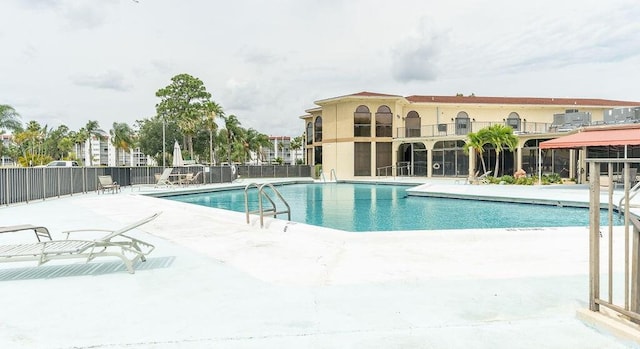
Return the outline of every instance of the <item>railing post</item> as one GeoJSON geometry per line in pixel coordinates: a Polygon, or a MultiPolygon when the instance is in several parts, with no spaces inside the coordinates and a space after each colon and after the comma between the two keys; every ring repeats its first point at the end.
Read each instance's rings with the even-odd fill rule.
{"type": "Polygon", "coordinates": [[[599,163],[595,162],[590,162],[590,207],[589,212],[590,230],[589,237],[590,241],[589,248],[589,282],[590,286],[589,293],[589,309],[592,311],[599,311],[599,305],[596,301],[599,297],[599,262],[600,258],[599,253],[600,248],[599,244],[600,234],[600,172],[599,163]]]}
{"type": "MultiPolygon", "coordinates": [[[[640,280],[639,276],[640,270],[639,271],[640,247],[640,223],[636,217],[630,217],[633,224],[632,234],[631,265],[631,279],[630,311],[636,313],[640,313],[640,280]]],[[[632,321],[637,323],[639,322],[632,319],[632,321]]]]}

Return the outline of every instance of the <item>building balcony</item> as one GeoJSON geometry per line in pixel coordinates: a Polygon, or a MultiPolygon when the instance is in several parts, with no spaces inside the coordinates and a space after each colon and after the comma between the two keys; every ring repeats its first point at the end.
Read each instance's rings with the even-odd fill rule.
{"type": "MultiPolygon", "coordinates": [[[[443,123],[430,125],[426,125],[416,128],[398,127],[396,130],[395,138],[416,138],[454,136],[463,136],[469,133],[478,131],[482,129],[497,124],[506,125],[506,122],[477,122],[473,121],[468,123],[443,123]]],[[[543,133],[568,131],[571,129],[560,129],[550,123],[531,122],[521,121],[519,125],[512,126],[515,134],[543,133]]]]}

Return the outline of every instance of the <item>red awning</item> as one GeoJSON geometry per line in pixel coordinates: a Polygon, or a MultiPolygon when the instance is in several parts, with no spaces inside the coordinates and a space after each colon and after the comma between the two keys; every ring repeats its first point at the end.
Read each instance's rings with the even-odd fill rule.
{"type": "Polygon", "coordinates": [[[640,145],[640,126],[634,125],[636,127],[630,127],[610,129],[585,129],[580,132],[573,134],[542,142],[539,144],[541,149],[574,148],[578,148],[586,146],[606,146],[610,145],[614,146],[627,145],[640,145]]]}

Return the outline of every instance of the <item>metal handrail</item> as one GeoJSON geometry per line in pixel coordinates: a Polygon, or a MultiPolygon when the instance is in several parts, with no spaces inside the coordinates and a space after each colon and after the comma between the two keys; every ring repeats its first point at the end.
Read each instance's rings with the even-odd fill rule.
{"type": "Polygon", "coordinates": [[[335,169],[331,169],[330,173],[331,177],[332,178],[334,178],[332,179],[336,181],[338,180],[337,175],[335,169]]]}
{"type": "MultiPolygon", "coordinates": [[[[639,192],[640,194],[640,182],[637,182],[629,191],[629,195],[628,200],[630,200],[634,198],[639,192]]],[[[618,210],[620,215],[623,215],[624,211],[626,208],[624,204],[626,197],[627,196],[623,196],[620,200],[618,206],[618,210]]],[[[634,207],[632,206],[630,205],[630,207],[634,207]]]]}
{"type": "Polygon", "coordinates": [[[286,213],[288,215],[287,219],[291,221],[291,211],[290,206],[278,190],[270,183],[266,183],[259,185],[256,183],[250,183],[245,186],[245,211],[247,224],[250,224],[250,214],[259,214],[261,228],[264,228],[264,217],[265,213],[276,218],[278,214],[282,214],[286,213]],[[249,211],[248,204],[248,190],[254,186],[258,189],[258,201],[259,207],[257,211],[249,211]],[[275,201],[271,197],[265,190],[265,186],[270,187],[282,203],[286,206],[286,210],[278,211],[275,201]],[[267,199],[271,204],[271,208],[265,209],[263,203],[263,197],[267,199]]]}
{"type": "Polygon", "coordinates": [[[260,188],[258,184],[254,182],[247,184],[244,189],[245,206],[246,222],[248,225],[250,222],[250,214],[253,213],[259,213],[255,211],[249,211],[248,202],[248,191],[250,187],[255,186],[258,190],[259,192],[259,187],[260,188]]]}
{"type": "Polygon", "coordinates": [[[377,176],[380,177],[381,175],[381,170],[385,170],[385,175],[383,176],[387,177],[388,175],[388,171],[390,168],[392,172],[392,176],[395,177],[401,176],[397,174],[398,170],[402,169],[406,169],[407,171],[407,175],[409,175],[410,167],[409,163],[408,165],[397,166],[393,165],[381,167],[377,168],[377,176]]]}

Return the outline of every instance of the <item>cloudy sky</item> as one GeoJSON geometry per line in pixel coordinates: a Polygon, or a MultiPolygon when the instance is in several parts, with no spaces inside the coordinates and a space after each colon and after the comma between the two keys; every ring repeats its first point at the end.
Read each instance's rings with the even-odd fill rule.
{"type": "Polygon", "coordinates": [[[526,1],[500,0],[342,0],[244,0],[222,1],[200,0],[2,0],[0,4],[0,104],[10,104],[21,114],[23,122],[34,120],[54,128],[63,123],[75,130],[96,119],[107,132],[114,122],[129,122],[155,115],[156,91],[168,85],[172,77],[183,72],[201,79],[215,100],[229,114],[236,115],[244,127],[251,127],[269,135],[298,136],[305,128],[299,117],[317,100],[364,91],[403,95],[455,95],[549,97],[577,97],[640,101],[640,3],[636,0],[546,0],[526,1]]]}

